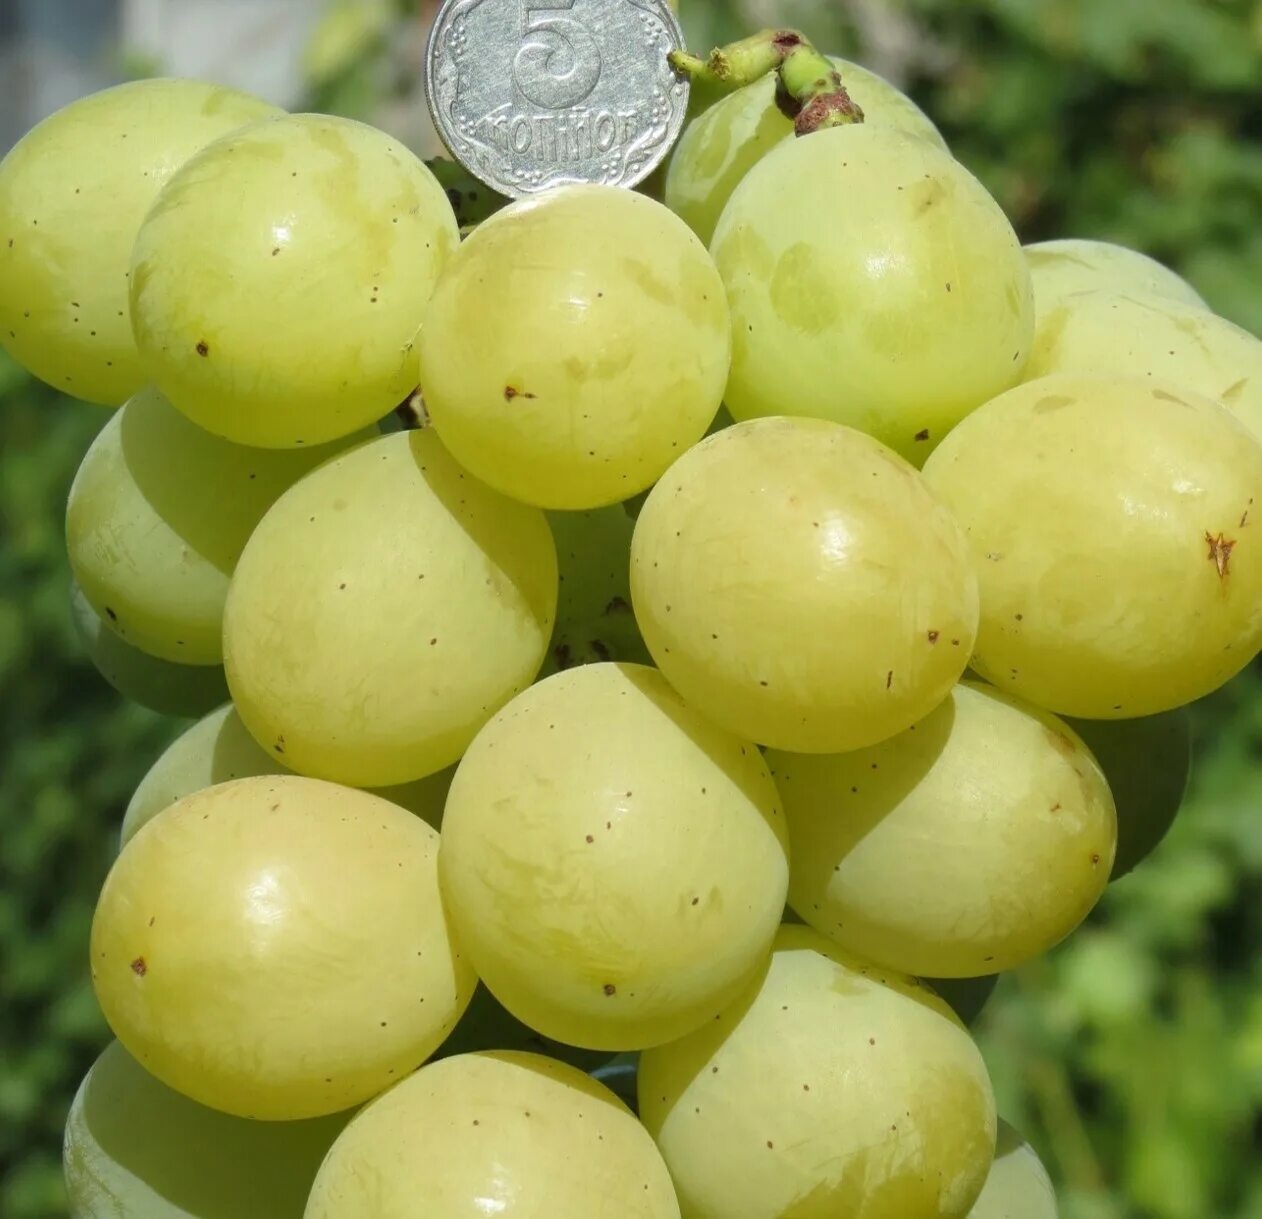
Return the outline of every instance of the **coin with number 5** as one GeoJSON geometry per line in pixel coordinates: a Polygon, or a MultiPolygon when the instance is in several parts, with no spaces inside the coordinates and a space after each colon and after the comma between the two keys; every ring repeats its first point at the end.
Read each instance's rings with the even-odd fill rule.
{"type": "Polygon", "coordinates": [[[690,86],[668,65],[668,52],[683,46],[683,34],[667,0],[446,0],[434,23],[427,52],[427,94],[437,129],[456,159],[495,190],[515,198],[567,183],[592,182],[631,187],[646,178],[668,153],[683,124],[690,86]]]}

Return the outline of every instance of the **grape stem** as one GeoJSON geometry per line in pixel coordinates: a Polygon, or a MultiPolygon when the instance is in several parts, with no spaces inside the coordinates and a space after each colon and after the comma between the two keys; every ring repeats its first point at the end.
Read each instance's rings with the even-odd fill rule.
{"type": "Polygon", "coordinates": [[[706,59],[684,51],[670,52],[669,61],[676,71],[688,76],[693,83],[733,91],[775,72],[777,103],[785,114],[794,120],[795,135],[802,136],[821,130],[863,121],[863,111],[851,98],[832,62],[818,51],[802,33],[785,29],[768,29],[712,51],[706,59]]]}

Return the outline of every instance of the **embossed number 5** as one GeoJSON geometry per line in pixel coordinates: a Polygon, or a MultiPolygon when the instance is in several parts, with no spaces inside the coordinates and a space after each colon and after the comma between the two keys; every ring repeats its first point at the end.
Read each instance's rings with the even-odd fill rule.
{"type": "Polygon", "coordinates": [[[513,63],[514,78],[522,93],[533,103],[544,108],[560,110],[572,107],[590,94],[600,77],[602,64],[597,43],[585,27],[573,18],[549,15],[557,10],[571,10],[576,0],[522,0],[523,41],[513,63]]]}

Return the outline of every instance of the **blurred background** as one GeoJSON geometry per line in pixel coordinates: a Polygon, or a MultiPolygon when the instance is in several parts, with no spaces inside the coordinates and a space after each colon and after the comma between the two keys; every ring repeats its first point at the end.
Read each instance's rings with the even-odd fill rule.
{"type": "MultiPolygon", "coordinates": [[[[1114,885],[1085,928],[1048,958],[1003,979],[977,1027],[1005,1116],[1032,1139],[1057,1182],[1065,1219],[1262,1219],[1262,669],[1255,668],[1195,709],[1196,759],[1190,798],[1168,839],[1138,872],[1114,885]]],[[[802,27],[823,49],[859,60],[908,90],[939,124],[957,156],[987,183],[1026,240],[1072,235],[1121,241],[1157,256],[1185,275],[1219,312],[1262,334],[1262,2],[1258,0],[681,0],[690,46],[700,50],[770,24],[802,27]]],[[[87,664],[70,625],[62,528],[65,497],[77,463],[106,415],[34,383],[0,354],[0,1160],[0,1219],[63,1218],[59,1160],[62,1122],[75,1087],[108,1036],[87,982],[86,932],[128,795],[161,748],[186,725],[123,702],[87,664]]],[[[118,80],[160,73],[192,75],[245,87],[289,108],[324,109],[370,119],[429,156],[437,151],[419,90],[426,4],[386,0],[0,0],[0,153],[42,116],[77,96],[118,80]]]]}

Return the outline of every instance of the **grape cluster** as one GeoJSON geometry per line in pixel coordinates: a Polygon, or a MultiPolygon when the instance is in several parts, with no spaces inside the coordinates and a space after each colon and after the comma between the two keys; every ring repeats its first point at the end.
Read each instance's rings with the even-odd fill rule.
{"type": "Polygon", "coordinates": [[[571,185],[501,208],[464,239],[435,175],[394,138],[347,119],[281,113],[252,97],[187,81],[142,81],[81,100],[39,125],[0,163],[0,342],[35,374],[83,399],[115,408],[82,462],[66,511],[75,618],[97,667],[131,698],[198,720],[157,760],[132,799],[91,930],[96,995],[116,1036],[81,1086],[66,1128],[66,1179],[76,1219],[463,1219],[486,1215],[571,1219],[1051,1219],[1056,1203],[1038,1157],[997,1115],[985,1065],[966,1027],[996,976],[1054,947],[1161,838],[1180,804],[1190,759],[1185,705],[1223,684],[1262,649],[1262,343],[1212,314],[1186,282],[1139,253],[1090,240],[1022,247],[1002,212],[909,99],[863,68],[835,60],[866,121],[798,136],[769,77],[696,114],[664,175],[663,196],[571,185]]]}

